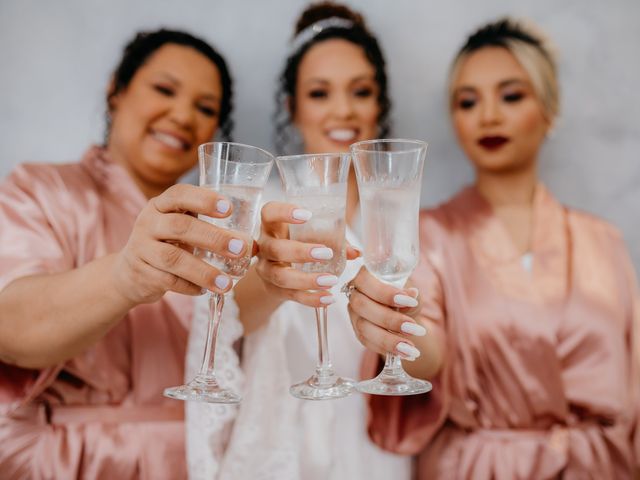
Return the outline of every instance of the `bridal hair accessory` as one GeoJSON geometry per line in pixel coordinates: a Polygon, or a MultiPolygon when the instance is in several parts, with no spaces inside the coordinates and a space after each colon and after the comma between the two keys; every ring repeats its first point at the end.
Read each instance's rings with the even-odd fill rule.
{"type": "Polygon", "coordinates": [[[303,45],[307,43],[323,31],[331,28],[350,29],[354,27],[354,22],[348,19],[337,17],[332,17],[320,20],[310,25],[301,31],[293,40],[290,49],[290,55],[292,55],[303,45]]]}

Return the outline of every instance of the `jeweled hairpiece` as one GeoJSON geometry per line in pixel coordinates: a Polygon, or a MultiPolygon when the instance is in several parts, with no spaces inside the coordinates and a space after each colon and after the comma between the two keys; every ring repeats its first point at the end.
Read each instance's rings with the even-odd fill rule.
{"type": "Polygon", "coordinates": [[[348,19],[337,17],[332,17],[320,20],[310,25],[301,31],[293,40],[290,47],[290,55],[297,51],[302,46],[309,42],[316,36],[322,32],[330,28],[349,29],[354,28],[354,22],[348,19]]]}

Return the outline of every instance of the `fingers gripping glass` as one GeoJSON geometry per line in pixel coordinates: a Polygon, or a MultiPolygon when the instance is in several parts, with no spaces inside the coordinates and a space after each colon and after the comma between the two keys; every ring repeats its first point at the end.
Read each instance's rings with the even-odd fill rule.
{"type": "MultiPolygon", "coordinates": [[[[302,242],[321,244],[333,249],[333,256],[329,261],[294,264],[294,268],[307,272],[328,273],[338,276],[343,272],[346,262],[345,219],[347,182],[350,159],[348,154],[310,154],[276,158],[276,162],[286,194],[287,201],[312,212],[312,218],[304,223],[289,226],[290,238],[302,242]]],[[[290,388],[290,393],[297,398],[315,400],[339,398],[349,395],[353,390],[354,381],[336,376],[329,355],[327,332],[327,307],[315,308],[318,338],[318,360],[315,372],[310,378],[290,388]]]]}
{"type": "MultiPolygon", "coordinates": [[[[418,226],[421,182],[427,143],[411,140],[372,140],[353,144],[351,150],[355,168],[360,198],[365,266],[370,273],[383,282],[402,288],[418,263],[419,255],[418,226]]],[[[410,395],[428,392],[432,387],[429,382],[411,377],[404,371],[400,359],[392,353],[387,353],[384,368],[376,378],[358,383],[355,388],[364,393],[384,395],[410,395]]]]}
{"type": "MultiPolygon", "coordinates": [[[[261,195],[273,163],[273,156],[267,152],[258,148],[246,145],[224,142],[214,142],[201,145],[198,150],[201,187],[213,190],[223,195],[232,205],[231,215],[222,219],[199,215],[198,218],[224,229],[233,232],[234,237],[243,239],[249,245],[242,257],[229,258],[221,256],[209,251],[196,250],[195,254],[232,278],[234,285],[245,275],[250,264],[252,249],[252,240],[258,223],[261,195]]],[[[164,395],[173,399],[199,401],[213,403],[239,403],[241,399],[239,395],[220,386],[215,375],[215,348],[224,302],[224,294],[210,293],[207,339],[201,367],[197,376],[185,385],[165,389],[164,395]]]]}

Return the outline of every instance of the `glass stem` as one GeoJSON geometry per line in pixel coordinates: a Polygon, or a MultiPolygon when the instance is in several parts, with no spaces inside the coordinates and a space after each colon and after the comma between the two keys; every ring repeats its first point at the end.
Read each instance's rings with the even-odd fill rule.
{"type": "Polygon", "coordinates": [[[385,364],[383,369],[383,373],[387,375],[391,375],[396,376],[404,373],[402,365],[401,360],[397,355],[390,353],[386,353],[385,360],[385,364]]]}
{"type": "Polygon", "coordinates": [[[316,369],[316,373],[321,384],[326,379],[328,384],[333,376],[333,370],[329,354],[327,331],[327,307],[321,307],[315,309],[317,323],[318,343],[318,361],[316,369]]]}
{"type": "Polygon", "coordinates": [[[198,379],[216,383],[215,376],[215,356],[216,344],[221,317],[224,301],[224,295],[216,293],[211,293],[209,299],[209,308],[207,336],[204,354],[200,371],[198,375],[198,379]]]}

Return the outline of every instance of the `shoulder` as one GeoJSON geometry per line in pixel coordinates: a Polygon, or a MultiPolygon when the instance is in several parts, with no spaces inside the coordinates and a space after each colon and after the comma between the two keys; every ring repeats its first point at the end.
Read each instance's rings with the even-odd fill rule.
{"type": "Polygon", "coordinates": [[[51,164],[43,163],[24,163],[14,169],[0,185],[0,192],[5,194],[0,196],[31,198],[40,202],[46,202],[52,199],[59,200],[70,193],[89,188],[95,188],[88,171],[84,165],[80,163],[51,164]]]}
{"type": "Polygon", "coordinates": [[[624,243],[623,236],[620,230],[615,226],[602,218],[588,212],[582,210],[569,207],[565,207],[567,211],[567,216],[570,228],[575,231],[592,236],[617,243],[624,243]]]}

